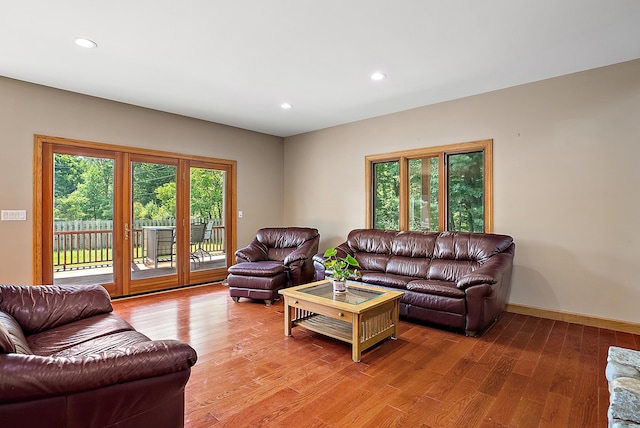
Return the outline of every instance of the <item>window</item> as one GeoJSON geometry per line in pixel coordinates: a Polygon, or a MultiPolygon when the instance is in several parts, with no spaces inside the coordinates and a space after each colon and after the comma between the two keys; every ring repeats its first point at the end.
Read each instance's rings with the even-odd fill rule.
{"type": "Polygon", "coordinates": [[[366,157],[367,203],[367,226],[378,229],[427,231],[443,231],[492,232],[492,139],[473,142],[429,148],[366,157]]]}

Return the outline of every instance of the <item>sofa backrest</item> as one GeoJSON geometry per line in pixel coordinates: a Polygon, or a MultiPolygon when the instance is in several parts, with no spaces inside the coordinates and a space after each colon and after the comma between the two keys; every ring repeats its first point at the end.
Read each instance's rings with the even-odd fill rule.
{"type": "Polygon", "coordinates": [[[283,260],[291,253],[309,241],[315,240],[319,241],[319,233],[317,229],[300,227],[286,227],[284,228],[262,228],[257,231],[256,238],[267,250],[267,255],[269,260],[283,260]]]}
{"type": "Polygon", "coordinates": [[[356,259],[360,263],[360,268],[364,270],[385,271],[391,254],[392,243],[397,233],[393,231],[370,229],[357,229],[350,232],[347,239],[347,243],[356,259]]]}
{"type": "Polygon", "coordinates": [[[385,272],[393,274],[423,278],[427,277],[436,241],[440,233],[434,232],[401,231],[397,233],[392,242],[391,255],[385,272]]]}
{"type": "Polygon", "coordinates": [[[112,311],[111,299],[105,288],[98,284],[75,285],[20,286],[0,284],[0,310],[12,316],[19,324],[26,336],[41,331],[82,318],[112,311]]]}
{"type": "Polygon", "coordinates": [[[478,262],[482,264],[488,260],[491,256],[504,252],[512,245],[513,241],[512,237],[505,235],[480,233],[458,232],[441,232],[438,237],[435,245],[434,258],[440,259],[459,260],[470,260],[478,262]]]}
{"type": "Polygon", "coordinates": [[[483,264],[492,256],[506,251],[513,244],[513,240],[510,236],[494,234],[459,232],[441,232],[437,239],[432,260],[427,278],[436,280],[457,281],[462,277],[473,271],[483,264]]]}

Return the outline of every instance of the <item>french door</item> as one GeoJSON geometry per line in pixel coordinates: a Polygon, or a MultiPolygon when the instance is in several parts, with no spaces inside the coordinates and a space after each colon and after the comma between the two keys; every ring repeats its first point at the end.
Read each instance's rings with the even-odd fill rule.
{"type": "Polygon", "coordinates": [[[36,176],[34,214],[34,281],[45,284],[73,284],[102,283],[113,296],[128,295],[220,280],[226,276],[235,243],[234,201],[235,162],[48,137],[36,136],[36,176]]]}

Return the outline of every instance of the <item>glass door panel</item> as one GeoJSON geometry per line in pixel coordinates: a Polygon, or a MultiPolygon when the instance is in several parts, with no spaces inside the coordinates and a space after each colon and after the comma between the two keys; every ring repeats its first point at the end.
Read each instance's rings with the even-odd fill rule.
{"type": "Polygon", "coordinates": [[[114,159],[59,153],[53,153],[53,160],[53,280],[54,284],[76,284],[99,283],[105,284],[114,282],[113,234],[114,204],[114,159]]]}
{"type": "Polygon", "coordinates": [[[208,168],[190,167],[190,235],[189,250],[190,272],[226,268],[226,229],[225,224],[226,178],[226,171],[208,168]]]}
{"type": "Polygon", "coordinates": [[[125,233],[129,234],[128,238],[131,246],[131,259],[130,264],[131,280],[137,280],[169,275],[175,275],[177,271],[176,246],[176,187],[177,167],[169,164],[133,161],[131,165],[132,222],[125,226],[125,233]]]}

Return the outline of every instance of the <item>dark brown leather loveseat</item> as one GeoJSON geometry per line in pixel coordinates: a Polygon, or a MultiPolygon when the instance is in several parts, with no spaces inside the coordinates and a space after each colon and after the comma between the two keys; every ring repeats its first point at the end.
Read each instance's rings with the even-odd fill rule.
{"type": "Polygon", "coordinates": [[[75,428],[108,427],[182,427],[184,423],[184,389],[197,358],[195,351],[185,343],[173,340],[151,340],[135,330],[125,321],[113,313],[110,297],[102,286],[18,286],[0,285],[0,427],[75,428]]]}
{"type": "MultiPolygon", "coordinates": [[[[400,313],[402,317],[465,331],[467,335],[475,336],[487,330],[503,313],[509,291],[515,245],[511,236],[494,234],[453,232],[420,232],[359,229],[350,232],[346,241],[337,247],[339,257],[349,253],[359,261],[362,276],[358,280],[368,284],[402,290],[404,294],[400,304],[400,313]]],[[[314,256],[317,281],[325,278],[322,253],[314,256]]]]}

